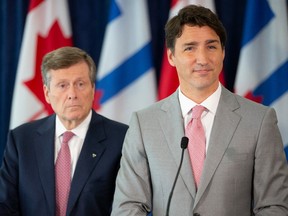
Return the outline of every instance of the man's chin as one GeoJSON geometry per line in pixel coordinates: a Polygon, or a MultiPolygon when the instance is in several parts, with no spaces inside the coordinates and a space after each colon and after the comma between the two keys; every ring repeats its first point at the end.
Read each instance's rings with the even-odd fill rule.
{"type": "Polygon", "coordinates": [[[76,112],[74,112],[70,113],[72,112],[69,113],[64,116],[64,119],[67,121],[73,122],[74,121],[79,121],[77,120],[81,119],[81,114],[76,112]]]}
{"type": "Polygon", "coordinates": [[[70,113],[71,112],[79,112],[81,110],[81,106],[75,106],[77,105],[73,106],[66,107],[66,112],[70,113]]]}

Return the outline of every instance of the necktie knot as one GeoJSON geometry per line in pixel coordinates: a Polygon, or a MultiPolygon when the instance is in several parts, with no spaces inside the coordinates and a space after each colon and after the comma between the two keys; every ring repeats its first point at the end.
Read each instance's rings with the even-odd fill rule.
{"type": "Polygon", "coordinates": [[[70,131],[67,131],[63,133],[63,138],[62,143],[68,143],[70,139],[74,136],[74,133],[70,131]]]}
{"type": "Polygon", "coordinates": [[[197,106],[193,107],[192,112],[192,119],[197,119],[201,118],[201,116],[203,112],[206,108],[204,106],[200,105],[195,105],[197,106]]]}

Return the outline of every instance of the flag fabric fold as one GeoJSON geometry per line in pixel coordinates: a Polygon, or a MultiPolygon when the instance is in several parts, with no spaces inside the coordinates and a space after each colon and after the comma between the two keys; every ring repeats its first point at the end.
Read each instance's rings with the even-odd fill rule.
{"type": "MultiPolygon", "coordinates": [[[[167,54],[167,49],[165,46],[162,62],[159,85],[158,90],[158,98],[159,100],[163,99],[171,94],[176,90],[179,85],[179,82],[176,70],[176,68],[171,66],[168,61],[167,54]]],[[[180,9],[190,4],[192,4],[201,5],[209,8],[213,11],[215,12],[215,9],[214,0],[172,0],[171,2],[171,6],[169,14],[169,19],[170,19],[176,15],[180,9]]]]}
{"type": "Polygon", "coordinates": [[[288,39],[287,2],[283,0],[274,1],[274,0],[257,0],[253,1],[247,1],[247,6],[246,11],[242,45],[236,77],[235,86],[235,92],[250,99],[268,106],[274,107],[277,113],[278,123],[284,144],[287,160],[288,158],[288,116],[287,114],[288,106],[288,39]]]}
{"type": "Polygon", "coordinates": [[[25,24],[24,34],[21,47],[13,95],[12,106],[10,121],[10,128],[13,128],[23,123],[35,120],[48,115],[53,112],[50,106],[46,102],[44,97],[41,73],[41,66],[42,58],[46,53],[63,46],[72,46],[72,34],[70,24],[68,6],[66,0],[56,1],[58,0],[31,0],[29,9],[25,24]]]}
{"type": "Polygon", "coordinates": [[[124,123],[128,123],[132,112],[150,105],[156,101],[156,76],[152,62],[151,39],[148,10],[146,1],[112,0],[110,9],[109,20],[106,29],[97,72],[95,107],[98,113],[102,114],[110,118],[124,123]]]}

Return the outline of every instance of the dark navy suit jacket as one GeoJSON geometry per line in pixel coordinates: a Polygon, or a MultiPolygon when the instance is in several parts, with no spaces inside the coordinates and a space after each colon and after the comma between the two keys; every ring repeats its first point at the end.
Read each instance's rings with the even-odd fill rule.
{"type": "MultiPolygon", "coordinates": [[[[8,136],[8,140],[0,173],[0,215],[23,215],[31,216],[35,215],[48,216],[55,216],[55,193],[54,170],[54,147],[55,125],[55,115],[53,115],[34,122],[24,124],[9,132],[8,136]]],[[[81,216],[94,215],[103,216],[110,215],[113,198],[116,177],[119,167],[122,145],[128,126],[108,119],[100,115],[93,111],[92,117],[76,167],[72,181],[67,210],[67,215],[72,216],[81,216]]]]}

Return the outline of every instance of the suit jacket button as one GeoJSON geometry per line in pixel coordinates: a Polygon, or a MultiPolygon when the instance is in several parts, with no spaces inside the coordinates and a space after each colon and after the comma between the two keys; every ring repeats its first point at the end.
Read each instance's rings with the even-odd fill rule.
{"type": "Polygon", "coordinates": [[[193,216],[202,216],[198,213],[194,213],[193,216]]]}

